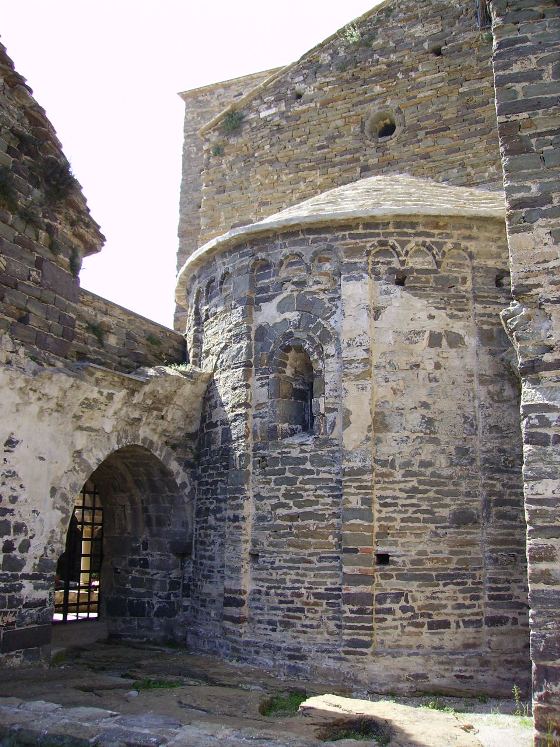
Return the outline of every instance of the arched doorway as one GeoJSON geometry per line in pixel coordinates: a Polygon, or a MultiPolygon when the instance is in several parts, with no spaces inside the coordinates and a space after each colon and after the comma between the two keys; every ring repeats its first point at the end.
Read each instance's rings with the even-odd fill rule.
{"type": "Polygon", "coordinates": [[[190,566],[192,538],[192,498],[189,488],[183,483],[180,488],[171,471],[149,450],[141,446],[127,446],[114,452],[104,460],[90,476],[76,501],[68,529],[65,550],[58,563],[54,621],[75,622],[99,617],[106,625],[111,636],[160,640],[182,640],[184,636],[184,600],[185,576],[190,566]]]}

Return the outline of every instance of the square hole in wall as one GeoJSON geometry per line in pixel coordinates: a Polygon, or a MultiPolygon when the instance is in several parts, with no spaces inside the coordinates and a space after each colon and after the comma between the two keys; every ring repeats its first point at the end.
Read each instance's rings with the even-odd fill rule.
{"type": "Polygon", "coordinates": [[[389,553],[377,553],[375,554],[376,564],[379,565],[388,565],[389,563],[390,557],[389,553]]]}

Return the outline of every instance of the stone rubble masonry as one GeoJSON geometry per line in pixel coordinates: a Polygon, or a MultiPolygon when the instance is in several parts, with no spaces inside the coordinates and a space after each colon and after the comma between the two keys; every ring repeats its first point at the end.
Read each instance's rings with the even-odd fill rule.
{"type": "Polygon", "coordinates": [[[383,689],[510,693],[513,681],[524,687],[528,667],[527,546],[534,701],[538,747],[560,741],[558,457],[559,370],[558,295],[558,58],[560,6],[552,0],[489,0],[494,38],[477,24],[475,0],[394,0],[382,4],[287,67],[182,94],[186,107],[176,328],[185,333],[191,363],[202,368],[137,367],[186,360],[182,337],[78,288],[81,258],[100,249],[103,240],[44,113],[0,46],[0,442],[4,451],[1,475],[0,654],[8,666],[48,657],[55,571],[76,493],[92,475],[108,514],[104,613],[113,634],[177,640],[295,674],[312,672],[329,680],[383,689]],[[307,404],[314,416],[310,432],[290,430],[302,406],[286,373],[291,351],[308,357],[313,380],[307,404]],[[499,201],[503,185],[507,203],[507,243],[499,201]],[[452,189],[471,185],[496,191],[459,194],[452,189]],[[519,360],[512,366],[507,332],[519,360]],[[367,202],[380,205],[378,212],[362,212],[367,202]],[[521,377],[521,433],[517,375],[521,377]]]}
{"type": "Polygon", "coordinates": [[[334,221],[368,219],[376,215],[387,217],[400,215],[472,216],[504,219],[505,214],[503,193],[453,187],[436,183],[430,180],[398,175],[392,181],[389,190],[387,178],[377,176],[366,178],[342,187],[335,188],[252,224],[234,228],[206,243],[190,255],[178,274],[176,288],[176,303],[184,314],[188,302],[186,290],[189,276],[195,268],[206,261],[209,254],[237,244],[242,237],[272,235],[279,230],[307,225],[328,225],[334,221]]]}
{"type": "Polygon", "coordinates": [[[6,333],[24,345],[34,359],[47,365],[64,365],[69,362],[85,360],[126,372],[142,366],[184,362],[185,356],[184,341],[180,335],[81,289],[79,285],[78,274],[83,256],[99,251],[104,239],[90,215],[79,185],[67,171],[68,165],[55,134],[43,111],[32,98],[31,92],[0,44],[0,74],[3,84],[0,90],[0,334],[6,333]]]}
{"type": "Polygon", "coordinates": [[[533,663],[533,695],[537,745],[560,744],[560,449],[559,421],[560,411],[560,311],[559,275],[560,211],[560,5],[552,0],[492,0],[494,47],[493,63],[495,80],[497,117],[507,206],[507,228],[514,303],[503,314],[504,325],[517,352],[522,385],[521,408],[527,537],[529,596],[531,612],[531,652],[533,663]]]}
{"type": "Polygon", "coordinates": [[[181,335],[169,329],[79,287],[77,279],[66,278],[66,299],[59,285],[57,295],[54,284],[50,282],[48,288],[30,288],[13,274],[6,273],[0,277],[0,327],[14,339],[24,344],[33,360],[46,365],[64,366],[85,361],[123,372],[131,372],[142,366],[180,364],[186,360],[185,340],[181,335]]]}
{"type": "Polygon", "coordinates": [[[0,532],[3,552],[0,573],[0,658],[5,666],[48,660],[56,563],[64,548],[66,533],[76,495],[93,474],[108,513],[103,585],[111,632],[177,640],[184,625],[180,556],[190,553],[187,547],[192,530],[192,505],[195,492],[191,477],[202,397],[210,376],[190,367],[180,371],[167,368],[140,369],[132,376],[87,363],[70,368],[40,366],[31,361],[24,348],[5,336],[0,342],[0,389],[3,395],[0,434],[3,455],[0,476],[0,532]]]}
{"type": "Polygon", "coordinates": [[[76,312],[76,337],[68,355],[68,359],[86,360],[119,371],[130,372],[140,367],[179,364],[186,360],[186,348],[183,336],[164,326],[152,321],[86,290],[80,289],[79,303],[76,312]]]}
{"type": "Polygon", "coordinates": [[[235,230],[192,255],[181,274],[177,296],[187,308],[187,340],[193,361],[214,374],[205,397],[201,421],[188,641],[194,646],[293,674],[310,674],[346,684],[357,682],[382,690],[510,691],[512,680],[527,686],[529,664],[525,548],[517,387],[507,356],[509,345],[498,316],[508,299],[507,252],[501,195],[462,189],[463,207],[452,189],[446,205],[437,191],[445,188],[408,177],[391,176],[347,186],[247,228],[235,230]],[[313,432],[285,436],[276,418],[279,355],[291,344],[307,350],[313,366],[313,432]],[[350,218],[336,209],[348,202],[360,209],[359,194],[374,215],[350,218]],[[419,215],[398,210],[405,193],[419,215]]]}
{"type": "Polygon", "coordinates": [[[64,157],[53,129],[1,46],[0,53],[0,361],[2,465],[0,471],[0,661],[6,665],[49,661],[56,563],[61,554],[76,495],[93,473],[107,515],[103,606],[112,633],[179,640],[189,608],[182,594],[190,570],[194,493],[192,475],[203,394],[210,376],[186,365],[174,369],[161,364],[185,364],[186,354],[183,336],[80,288],[78,276],[82,257],[100,249],[103,239],[64,157]]]}
{"type": "MultiPolygon", "coordinates": [[[[502,317],[517,354],[522,383],[522,417],[529,570],[533,628],[532,647],[537,740],[553,739],[549,731],[558,729],[560,688],[558,608],[558,433],[558,237],[558,76],[559,4],[551,0],[487,0],[493,30],[476,28],[477,2],[409,2],[393,0],[365,15],[265,82],[233,105],[243,116],[238,132],[224,133],[225,112],[200,129],[204,150],[200,244],[300,201],[372,173],[409,173],[455,184],[501,186],[502,176],[508,205],[507,227],[514,302],[502,317]],[[397,130],[393,138],[367,142],[364,131],[377,113],[392,112],[397,130]],[[501,165],[498,161],[496,121],[498,126],[501,165]]],[[[201,317],[195,304],[188,326],[190,347],[198,349],[201,338],[201,317]]],[[[184,329],[185,314],[178,310],[178,329],[184,329]]]]}
{"type": "Polygon", "coordinates": [[[79,184],[72,175],[55,132],[44,111],[32,97],[32,92],[7,55],[4,47],[0,44],[0,189],[0,218],[2,225],[0,236],[4,240],[3,261],[7,257],[20,261],[17,267],[23,282],[41,286],[41,273],[53,274],[61,285],[67,275],[78,274],[83,256],[99,251],[104,241],[98,226],[91,217],[79,184]]]}
{"type": "Polygon", "coordinates": [[[200,233],[200,207],[202,183],[201,178],[203,163],[203,143],[197,134],[199,129],[230,104],[273,74],[277,70],[270,70],[180,93],[185,105],[183,152],[183,169],[180,202],[179,235],[179,248],[177,258],[177,271],[181,268],[185,260],[198,246],[198,237],[200,233]]]}
{"type": "MultiPolygon", "coordinates": [[[[192,207],[201,203],[199,245],[237,225],[248,224],[324,191],[374,174],[405,173],[457,185],[473,185],[502,188],[502,176],[496,127],[491,58],[491,35],[478,28],[475,1],[425,0],[420,3],[396,0],[366,13],[352,26],[336,34],[253,89],[201,128],[197,137],[189,129],[185,148],[181,226],[190,230],[193,242],[197,223],[192,207]],[[368,136],[372,116],[386,110],[394,115],[396,131],[393,137],[368,136]],[[201,149],[203,158],[192,168],[190,153],[201,149]],[[242,117],[239,127],[232,129],[231,109],[242,117]],[[202,169],[200,190],[195,194],[198,169],[202,169]]],[[[186,118],[192,116],[188,100],[186,118]]]]}

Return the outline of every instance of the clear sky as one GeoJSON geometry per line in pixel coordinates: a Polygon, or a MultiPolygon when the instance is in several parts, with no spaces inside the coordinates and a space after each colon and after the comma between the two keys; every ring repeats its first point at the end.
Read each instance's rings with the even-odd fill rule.
{"type": "Polygon", "coordinates": [[[107,242],[101,254],[85,259],[81,275],[82,286],[165,325],[172,325],[182,141],[182,104],[177,92],[290,63],[327,36],[377,4],[379,0],[283,0],[278,3],[249,0],[196,2],[183,0],[0,0],[0,36],[19,72],[24,75],[53,124],[107,242]]]}

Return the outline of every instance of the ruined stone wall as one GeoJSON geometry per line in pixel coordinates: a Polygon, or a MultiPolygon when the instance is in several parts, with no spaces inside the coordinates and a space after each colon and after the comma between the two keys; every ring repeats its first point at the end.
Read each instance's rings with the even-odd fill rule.
{"type": "Polygon", "coordinates": [[[189,571],[194,489],[191,475],[195,456],[195,436],[198,426],[202,397],[209,377],[192,370],[153,369],[131,376],[88,365],[79,370],[40,366],[31,361],[25,348],[4,337],[0,349],[0,387],[3,393],[0,426],[3,462],[0,474],[0,536],[2,540],[2,561],[0,571],[0,662],[7,666],[48,660],[52,618],[56,562],[62,552],[75,497],[93,474],[108,510],[105,581],[109,581],[105,610],[111,632],[172,639],[189,609],[183,598],[183,574],[189,571]]]}
{"type": "Polygon", "coordinates": [[[560,224],[560,185],[558,137],[560,74],[560,6],[552,0],[528,1],[492,0],[496,102],[507,206],[507,226],[514,302],[502,317],[516,349],[522,385],[521,406],[527,534],[529,593],[531,612],[531,654],[533,662],[533,693],[535,722],[538,745],[560,744],[560,625],[558,561],[560,556],[558,418],[560,407],[560,328],[558,283],[560,224]]]}
{"type": "Polygon", "coordinates": [[[99,251],[103,240],[97,225],[90,216],[85,200],[64,156],[52,126],[4,51],[0,46],[0,72],[3,84],[0,95],[0,332],[23,344],[34,361],[49,365],[64,365],[85,360],[118,370],[129,371],[142,366],[185,361],[184,345],[180,335],[81,289],[78,276],[83,256],[99,251]]]}
{"type": "Polygon", "coordinates": [[[166,327],[150,320],[88,291],[80,289],[78,306],[75,310],[76,318],[76,334],[67,359],[86,360],[118,371],[131,372],[140,367],[176,364],[185,362],[186,356],[185,342],[182,336],[166,327]]]}
{"type": "Polygon", "coordinates": [[[0,663],[10,665],[48,660],[57,561],[62,552],[76,496],[93,473],[108,511],[105,580],[108,592],[104,609],[112,632],[163,638],[178,637],[189,603],[183,596],[184,576],[189,576],[194,492],[191,476],[202,396],[209,377],[188,367],[147,369],[139,367],[185,362],[185,340],[178,334],[80,288],[78,277],[82,257],[99,250],[103,239],[65,159],[51,124],[0,46],[0,350],[0,389],[2,393],[0,437],[3,453],[0,475],[0,535],[2,546],[0,573],[0,663]]]}
{"type": "Polygon", "coordinates": [[[216,375],[206,397],[202,419],[189,640],[192,644],[295,673],[320,673],[333,680],[369,683],[380,689],[510,690],[512,677],[521,682],[528,667],[524,537],[516,383],[503,356],[509,346],[497,317],[509,293],[504,230],[498,220],[396,218],[340,227],[310,229],[247,241],[195,263],[188,281],[190,306],[188,338],[193,357],[216,375]],[[314,369],[312,431],[286,435],[278,421],[278,393],[285,385],[276,375],[286,350],[306,349],[314,369]]]}
{"type": "MultiPolygon", "coordinates": [[[[200,244],[236,225],[247,224],[323,191],[377,173],[407,173],[459,185],[486,185],[493,189],[502,185],[495,117],[491,61],[491,33],[478,27],[475,2],[439,0],[419,3],[395,0],[347,27],[277,75],[275,79],[233,104],[230,110],[203,129],[204,143],[200,244]],[[394,114],[395,135],[378,138],[375,117],[385,111],[394,114]]],[[[195,223],[188,223],[194,241],[195,223]]]]}
{"type": "Polygon", "coordinates": [[[78,276],[83,256],[98,251],[104,241],[98,227],[89,214],[85,200],[64,156],[52,126],[34,99],[24,80],[15,70],[4,49],[0,44],[0,213],[0,332],[6,332],[48,361],[68,354],[75,327],[71,306],[78,301],[78,276]]]}

